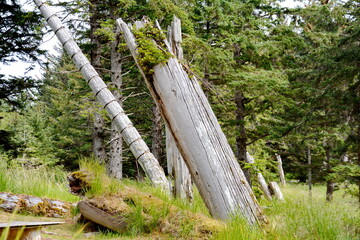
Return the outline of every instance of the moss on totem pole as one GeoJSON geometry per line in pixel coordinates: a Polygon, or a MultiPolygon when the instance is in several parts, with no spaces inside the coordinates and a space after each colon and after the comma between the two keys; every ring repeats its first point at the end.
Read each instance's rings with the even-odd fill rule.
{"type": "Polygon", "coordinates": [[[138,45],[138,54],[137,59],[139,64],[146,75],[152,75],[154,71],[153,69],[156,65],[161,64],[165,64],[170,58],[174,56],[168,51],[166,46],[164,42],[165,35],[162,31],[155,27],[153,23],[149,22],[150,23],[146,23],[144,27],[137,29],[133,31],[135,37],[138,45]]]}

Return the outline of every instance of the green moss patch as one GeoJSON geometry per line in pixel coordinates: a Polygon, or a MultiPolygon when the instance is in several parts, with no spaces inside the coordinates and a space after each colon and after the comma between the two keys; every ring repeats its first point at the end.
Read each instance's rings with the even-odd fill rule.
{"type": "Polygon", "coordinates": [[[149,22],[143,27],[133,31],[135,37],[138,45],[138,54],[137,59],[139,64],[146,75],[150,75],[154,72],[153,68],[159,64],[165,64],[170,58],[174,56],[168,51],[166,46],[164,42],[165,35],[162,31],[155,27],[153,23],[149,22]]]}

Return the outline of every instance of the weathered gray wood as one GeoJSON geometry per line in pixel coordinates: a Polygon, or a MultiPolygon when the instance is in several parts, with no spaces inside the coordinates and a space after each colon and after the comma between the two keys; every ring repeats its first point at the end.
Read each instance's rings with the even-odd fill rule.
{"type": "MultiPolygon", "coordinates": [[[[168,174],[174,179],[174,193],[175,197],[192,201],[193,197],[192,183],[191,176],[187,167],[176,145],[175,139],[172,135],[171,131],[166,126],[166,145],[168,170],[168,174]]],[[[168,28],[168,41],[173,54],[177,57],[179,61],[183,60],[183,50],[181,46],[182,41],[181,22],[175,15],[173,21],[168,28]]]]}
{"type": "MultiPolygon", "coordinates": [[[[213,217],[223,219],[227,219],[232,215],[236,213],[241,213],[251,224],[267,222],[245,177],[224,134],[199,84],[195,78],[190,79],[188,75],[176,58],[169,58],[166,64],[161,64],[157,65],[153,68],[154,74],[149,76],[142,73],[145,79],[151,93],[162,113],[163,118],[174,137],[178,147],[189,169],[193,179],[205,203],[213,217]]],[[[116,22],[121,28],[128,46],[135,59],[137,59],[137,48],[135,39],[127,25],[120,19],[116,22]]]]}
{"type": "Polygon", "coordinates": [[[3,192],[0,192],[0,209],[8,212],[12,212],[16,210],[23,213],[28,213],[50,217],[61,217],[69,215],[70,213],[71,204],[67,202],[56,200],[52,200],[50,199],[37,197],[29,195],[21,194],[15,194],[3,192]]]}
{"type": "Polygon", "coordinates": [[[284,200],[284,198],[280,188],[278,184],[276,183],[278,182],[270,182],[269,184],[269,188],[273,196],[275,196],[276,199],[280,200],[284,200]]]}
{"type": "Polygon", "coordinates": [[[48,5],[39,0],[34,0],[36,5],[44,16],[46,20],[59,39],[65,49],[74,62],[78,69],[83,75],[97,98],[112,120],[125,140],[136,159],[140,164],[151,181],[155,186],[159,186],[167,192],[169,192],[167,179],[163,170],[156,159],[151,153],[148,147],[132,124],[122,108],[108,89],[106,85],[77,45],[71,36],[68,29],[64,26],[62,24],[58,17],[52,12],[48,5]]]}
{"type": "MultiPolygon", "coordinates": [[[[259,182],[261,190],[263,191],[264,195],[268,200],[272,200],[271,194],[268,187],[268,184],[267,184],[265,179],[260,171],[255,166],[254,169],[256,173],[258,182],[259,182]]],[[[246,158],[247,158],[246,162],[249,163],[254,164],[255,162],[254,158],[247,152],[246,153],[246,158]]]]}
{"type": "Polygon", "coordinates": [[[41,240],[41,230],[42,226],[56,225],[60,224],[64,224],[66,222],[11,222],[7,223],[0,223],[0,238],[3,240],[11,240],[15,239],[24,240],[41,240]]]}
{"type": "Polygon", "coordinates": [[[80,212],[84,218],[93,222],[100,225],[117,232],[123,232],[126,230],[127,224],[124,217],[117,215],[115,216],[108,213],[98,208],[93,206],[89,203],[85,201],[80,201],[77,205],[79,209],[80,212]]]}
{"type": "Polygon", "coordinates": [[[282,165],[282,160],[280,155],[278,154],[276,154],[277,164],[278,172],[280,180],[281,185],[286,186],[286,183],[284,171],[282,165]]]}

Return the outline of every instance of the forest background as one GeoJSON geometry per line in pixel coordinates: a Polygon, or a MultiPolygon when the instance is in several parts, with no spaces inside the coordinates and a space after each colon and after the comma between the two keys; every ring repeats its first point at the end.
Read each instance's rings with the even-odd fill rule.
{"type": "MultiPolygon", "coordinates": [[[[330,201],[332,192],[339,186],[344,187],[349,194],[359,197],[360,129],[360,103],[359,70],[360,46],[359,1],[315,1],[303,2],[302,8],[282,8],[279,1],[222,1],[218,0],[200,1],[192,0],[186,1],[156,0],[152,1],[112,0],[103,1],[91,0],[87,1],[56,2],[58,14],[71,30],[76,40],[118,99],[164,169],[166,169],[165,132],[161,118],[122,38],[115,26],[115,20],[120,17],[126,22],[132,22],[146,16],[152,20],[157,20],[165,30],[175,15],[182,20],[184,62],[190,72],[198,78],[239,161],[245,171],[253,169],[253,165],[245,162],[247,151],[255,157],[257,167],[269,181],[278,179],[275,155],[281,155],[287,179],[306,182],[310,173],[314,183],[326,183],[330,201]],[[114,60],[118,67],[114,70],[114,60]]],[[[58,166],[67,170],[77,170],[79,159],[92,156],[105,164],[114,160],[118,162],[117,169],[107,169],[117,178],[143,179],[144,175],[130,152],[115,133],[107,116],[99,107],[82,78],[66,55],[60,50],[58,55],[54,56],[38,48],[43,35],[51,32],[36,11],[24,11],[16,1],[1,0],[1,32],[0,61],[4,64],[19,60],[41,63],[44,74],[39,80],[29,76],[15,77],[0,75],[0,155],[7,168],[34,168],[58,166]]]]}

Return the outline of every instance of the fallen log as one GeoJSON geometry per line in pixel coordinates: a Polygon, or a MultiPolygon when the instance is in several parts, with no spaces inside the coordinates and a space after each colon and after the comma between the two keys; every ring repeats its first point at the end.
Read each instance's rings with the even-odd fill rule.
{"type": "Polygon", "coordinates": [[[102,226],[114,231],[119,232],[123,232],[126,230],[127,224],[124,217],[119,215],[113,215],[102,210],[94,206],[90,203],[86,201],[82,201],[78,202],[77,207],[79,208],[80,212],[84,218],[102,226]]]}
{"type": "Polygon", "coordinates": [[[139,230],[139,233],[147,233],[156,232],[169,239],[210,239],[213,235],[222,230],[226,226],[223,222],[213,219],[198,213],[194,213],[187,211],[183,211],[177,207],[166,202],[148,193],[140,191],[136,188],[124,186],[120,192],[95,197],[79,202],[78,206],[83,218],[102,226],[118,232],[125,232],[137,227],[138,222],[142,222],[142,229],[139,230]],[[184,234],[186,231],[186,237],[184,234]]]}
{"type": "Polygon", "coordinates": [[[15,212],[13,211],[24,213],[29,213],[42,216],[58,218],[70,215],[70,211],[72,204],[68,202],[37,197],[29,195],[21,194],[15,194],[3,192],[0,192],[0,209],[9,212],[15,212]]]}

